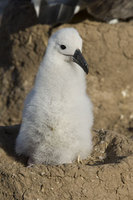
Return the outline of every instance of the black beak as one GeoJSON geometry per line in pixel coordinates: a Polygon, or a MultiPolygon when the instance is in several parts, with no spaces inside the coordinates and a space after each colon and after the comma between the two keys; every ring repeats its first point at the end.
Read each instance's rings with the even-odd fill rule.
{"type": "Polygon", "coordinates": [[[74,54],[73,57],[73,62],[77,63],[86,73],[87,75],[89,70],[88,69],[88,65],[81,52],[79,49],[77,49],[74,54]]]}

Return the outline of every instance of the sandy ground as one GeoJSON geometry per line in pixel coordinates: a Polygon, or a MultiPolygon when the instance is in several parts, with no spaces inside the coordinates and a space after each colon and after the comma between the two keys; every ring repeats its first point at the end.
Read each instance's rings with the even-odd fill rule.
{"type": "Polygon", "coordinates": [[[92,156],[80,163],[75,163],[67,165],[57,166],[48,166],[42,165],[31,168],[26,168],[26,158],[17,158],[14,152],[14,146],[16,135],[18,134],[19,126],[5,127],[0,127],[0,199],[5,200],[41,200],[68,199],[79,200],[83,199],[92,200],[132,200],[133,198],[133,137],[133,50],[132,46],[133,34],[133,23],[121,23],[114,25],[107,24],[88,20],[87,17],[79,16],[75,17],[72,23],[60,26],[51,30],[49,26],[43,25],[38,25],[32,8],[28,9],[24,12],[14,11],[12,16],[11,8],[5,13],[0,30],[0,97],[0,121],[1,125],[20,124],[24,98],[31,88],[40,62],[44,54],[48,38],[53,31],[60,28],[73,26],[78,30],[84,41],[83,48],[83,53],[90,66],[90,72],[87,77],[87,91],[94,105],[94,113],[95,117],[93,131],[92,130],[94,145],[92,156]]]}
{"type": "Polygon", "coordinates": [[[94,149],[91,156],[86,160],[81,163],[76,162],[72,164],[63,165],[59,166],[52,166],[38,165],[31,168],[25,167],[26,162],[26,158],[19,158],[15,156],[14,149],[14,144],[17,133],[19,129],[18,125],[13,127],[0,127],[0,136],[1,146],[0,153],[1,157],[0,168],[0,199],[5,200],[32,200],[30,199],[38,200],[42,200],[46,199],[53,200],[61,199],[64,200],[68,199],[79,200],[83,199],[88,200],[96,199],[103,200],[113,200],[111,199],[120,200],[132,200],[133,194],[132,188],[133,186],[133,155],[132,157],[133,149],[133,140],[128,138],[124,136],[111,131],[103,131],[93,132],[94,149]]]}

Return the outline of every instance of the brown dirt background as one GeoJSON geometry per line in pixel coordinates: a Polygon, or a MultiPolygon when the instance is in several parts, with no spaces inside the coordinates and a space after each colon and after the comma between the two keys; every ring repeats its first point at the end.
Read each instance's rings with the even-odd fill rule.
{"type": "Polygon", "coordinates": [[[0,125],[0,160],[0,200],[56,200],[60,199],[81,200],[133,200],[133,110],[133,23],[131,22],[112,25],[88,20],[87,13],[82,13],[76,16],[70,24],[62,25],[51,30],[49,26],[37,24],[37,20],[32,7],[27,6],[24,12],[18,12],[18,10],[10,7],[5,12],[0,29],[0,125]],[[58,166],[49,166],[41,165],[30,168],[25,168],[26,158],[17,158],[14,152],[14,147],[15,139],[20,126],[10,126],[8,125],[20,124],[24,98],[28,92],[32,87],[37,70],[45,51],[49,35],[54,31],[63,27],[71,27],[75,27],[79,32],[83,40],[83,53],[90,66],[90,72],[87,77],[87,91],[94,105],[94,115],[95,117],[93,131],[93,138],[94,146],[92,155],[82,162],[58,166]]]}

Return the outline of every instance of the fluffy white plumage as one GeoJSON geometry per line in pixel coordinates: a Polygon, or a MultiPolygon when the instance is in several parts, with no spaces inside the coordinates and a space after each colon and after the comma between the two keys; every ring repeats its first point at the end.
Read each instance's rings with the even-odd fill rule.
{"type": "Polygon", "coordinates": [[[28,95],[25,101],[22,122],[19,134],[16,141],[16,153],[25,155],[29,157],[29,164],[33,163],[56,164],[70,163],[76,159],[79,154],[81,159],[87,158],[87,156],[91,153],[92,147],[92,142],[91,129],[93,122],[92,104],[86,93],[86,88],[85,73],[81,67],[72,60],[72,58],[76,49],[82,49],[82,40],[75,28],[64,28],[53,34],[49,40],[47,49],[36,78],[34,87],[28,95]],[[61,49],[61,45],[65,45],[66,49],[61,49]]]}

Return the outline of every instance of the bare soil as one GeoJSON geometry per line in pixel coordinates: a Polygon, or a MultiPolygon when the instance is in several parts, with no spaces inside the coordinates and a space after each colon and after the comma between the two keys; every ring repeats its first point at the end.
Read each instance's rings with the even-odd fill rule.
{"type": "Polygon", "coordinates": [[[1,145],[0,152],[1,159],[0,166],[0,199],[5,200],[42,200],[46,199],[51,200],[55,200],[60,199],[64,200],[68,199],[79,200],[83,199],[84,200],[104,200],[113,200],[111,199],[120,200],[133,200],[133,190],[132,192],[133,184],[133,140],[126,137],[128,136],[121,135],[111,131],[102,131],[93,132],[94,148],[91,157],[79,163],[66,164],[58,166],[37,165],[30,168],[26,168],[26,158],[15,157],[14,148],[15,139],[19,129],[19,126],[15,126],[13,127],[0,127],[0,147],[1,145]]]}
{"type": "Polygon", "coordinates": [[[0,200],[42,200],[46,199],[50,200],[67,199],[79,200],[83,199],[90,200],[133,200],[133,127],[133,49],[132,45],[133,37],[133,23],[121,23],[114,25],[92,21],[85,19],[80,22],[75,18],[72,23],[60,26],[51,30],[49,26],[45,25],[38,25],[31,7],[33,19],[29,20],[29,9],[23,14],[6,18],[3,17],[2,25],[0,29],[0,125],[0,160],[0,200]],[[87,91],[94,105],[94,115],[95,117],[93,131],[92,130],[94,145],[92,155],[82,162],[58,166],[49,166],[41,165],[30,168],[26,168],[26,158],[19,158],[15,155],[14,150],[15,139],[19,130],[19,126],[8,126],[21,123],[21,117],[24,99],[27,93],[32,87],[39,65],[44,54],[48,39],[51,33],[57,29],[70,26],[75,27],[79,32],[83,40],[83,53],[89,64],[90,72],[87,77],[87,91]]]}

